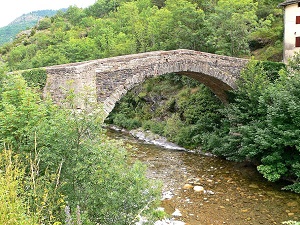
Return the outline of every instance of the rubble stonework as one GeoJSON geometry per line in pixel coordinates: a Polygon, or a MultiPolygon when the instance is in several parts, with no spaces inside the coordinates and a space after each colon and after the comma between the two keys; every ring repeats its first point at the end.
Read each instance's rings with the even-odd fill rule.
{"type": "MultiPolygon", "coordinates": [[[[185,75],[193,78],[204,84],[212,90],[222,101],[226,101],[226,92],[227,90],[236,88],[236,80],[239,78],[241,70],[246,66],[249,60],[196,51],[180,49],[181,50],[163,51],[159,51],[128,55],[76,63],[47,67],[47,81],[45,89],[45,93],[50,93],[55,102],[59,102],[64,99],[66,90],[74,88],[75,93],[83,93],[86,86],[89,87],[89,91],[96,95],[96,101],[104,103],[104,109],[107,115],[109,114],[114,107],[116,102],[131,89],[135,86],[142,83],[148,78],[170,73],[175,73],[185,75]]],[[[78,108],[83,107],[82,103],[78,103],[78,108]]]]}

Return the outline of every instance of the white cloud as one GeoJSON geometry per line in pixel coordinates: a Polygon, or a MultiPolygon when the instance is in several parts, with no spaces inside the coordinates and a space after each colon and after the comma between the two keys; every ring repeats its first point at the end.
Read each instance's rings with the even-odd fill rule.
{"type": "Polygon", "coordinates": [[[79,7],[86,7],[93,4],[97,0],[0,0],[0,27],[6,26],[8,24],[18,17],[26,13],[27,13],[38,10],[53,9],[57,9],[66,8],[72,5],[75,5],[79,7]]]}

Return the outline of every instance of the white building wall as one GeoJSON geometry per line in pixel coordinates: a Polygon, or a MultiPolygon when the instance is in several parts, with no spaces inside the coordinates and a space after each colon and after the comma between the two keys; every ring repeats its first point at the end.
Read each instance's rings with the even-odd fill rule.
{"type": "Polygon", "coordinates": [[[300,50],[300,47],[295,47],[295,43],[296,37],[300,37],[300,24],[296,24],[296,16],[300,16],[300,8],[297,3],[296,4],[292,4],[285,7],[285,12],[284,21],[285,25],[284,34],[284,62],[287,63],[289,58],[293,56],[295,52],[300,50]]]}

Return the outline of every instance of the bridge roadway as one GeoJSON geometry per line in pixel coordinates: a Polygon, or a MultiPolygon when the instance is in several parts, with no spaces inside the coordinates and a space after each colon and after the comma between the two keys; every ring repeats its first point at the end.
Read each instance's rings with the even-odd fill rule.
{"type": "MultiPolygon", "coordinates": [[[[236,82],[240,75],[241,70],[246,66],[249,60],[190,50],[180,49],[179,50],[163,51],[158,51],[127,55],[76,63],[66,64],[46,67],[47,76],[47,80],[44,92],[50,94],[54,101],[58,103],[65,98],[67,90],[73,89],[77,94],[88,94],[93,100],[104,104],[104,110],[107,116],[112,111],[117,101],[131,89],[135,86],[141,84],[148,78],[170,73],[175,73],[185,75],[193,78],[204,84],[212,90],[222,101],[226,101],[226,92],[227,90],[236,88],[236,82]]],[[[82,100],[76,103],[78,108],[85,107],[82,100]]]]}

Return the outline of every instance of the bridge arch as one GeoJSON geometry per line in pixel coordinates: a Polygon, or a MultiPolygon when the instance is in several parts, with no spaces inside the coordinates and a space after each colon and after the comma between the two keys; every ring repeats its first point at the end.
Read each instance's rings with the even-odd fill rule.
{"type": "Polygon", "coordinates": [[[46,68],[47,72],[47,81],[45,91],[50,92],[55,101],[60,101],[63,97],[61,87],[70,88],[70,81],[67,87],[68,80],[73,80],[72,87],[78,93],[83,92],[84,86],[89,86],[91,90],[97,97],[97,102],[102,102],[104,105],[104,110],[107,116],[112,111],[118,101],[130,90],[134,87],[142,83],[148,78],[162,75],[170,73],[175,73],[188,76],[202,83],[211,89],[222,101],[226,101],[226,92],[227,90],[236,88],[236,81],[239,77],[241,71],[247,64],[249,60],[195,51],[180,49],[182,50],[163,51],[159,51],[128,55],[96,60],[85,62],[50,67],[46,68]]]}

